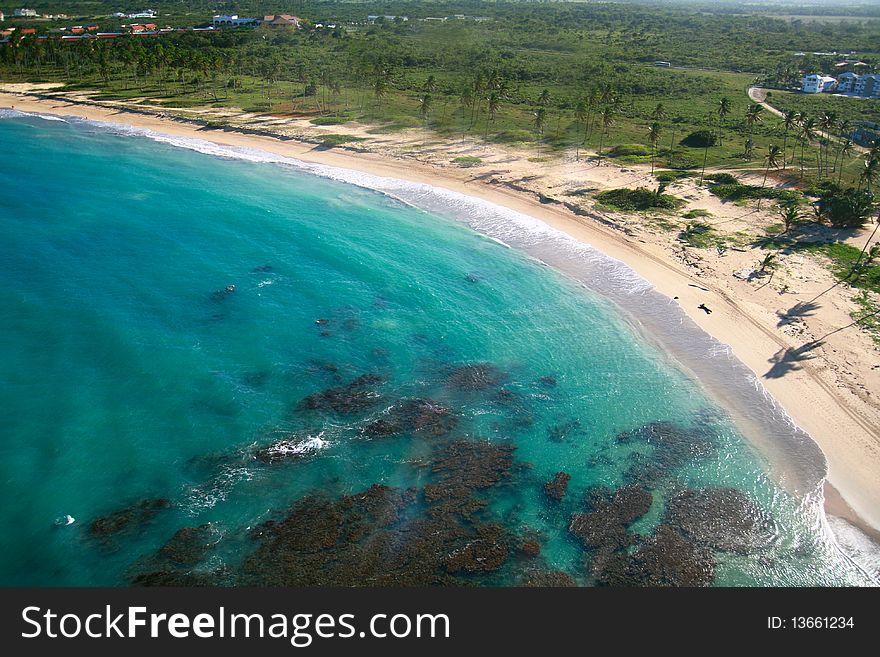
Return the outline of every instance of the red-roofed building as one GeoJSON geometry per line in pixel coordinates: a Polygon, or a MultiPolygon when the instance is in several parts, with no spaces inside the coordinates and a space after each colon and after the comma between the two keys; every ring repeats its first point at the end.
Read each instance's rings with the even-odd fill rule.
{"type": "Polygon", "coordinates": [[[36,34],[36,29],[34,28],[24,28],[20,31],[22,35],[32,34],[36,34]]]}
{"type": "Polygon", "coordinates": [[[298,17],[291,15],[272,15],[270,16],[264,16],[263,20],[263,24],[275,28],[291,27],[298,29],[300,26],[300,20],[298,17]]]}

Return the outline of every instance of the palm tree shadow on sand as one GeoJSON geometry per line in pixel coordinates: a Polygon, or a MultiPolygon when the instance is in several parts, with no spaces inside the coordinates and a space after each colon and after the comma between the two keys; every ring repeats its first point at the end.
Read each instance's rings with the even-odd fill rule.
{"type": "Polygon", "coordinates": [[[810,317],[814,316],[816,311],[822,306],[814,300],[809,301],[801,301],[797,303],[785,312],[777,312],[779,319],[776,327],[782,327],[792,323],[797,319],[810,317]]]}
{"type": "Polygon", "coordinates": [[[821,340],[815,340],[795,348],[791,348],[783,349],[778,352],[768,361],[773,364],[769,371],[764,374],[764,378],[769,379],[782,378],[788,373],[802,369],[800,364],[816,357],[811,352],[825,343],[821,340]]]}

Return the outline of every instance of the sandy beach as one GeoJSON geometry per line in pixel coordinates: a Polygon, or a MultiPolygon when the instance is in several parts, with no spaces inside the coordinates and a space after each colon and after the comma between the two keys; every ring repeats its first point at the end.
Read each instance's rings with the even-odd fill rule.
{"type": "MultiPolygon", "coordinates": [[[[196,138],[234,147],[253,148],[288,157],[431,185],[474,196],[536,218],[626,264],[676,303],[705,331],[730,347],[795,421],[817,441],[828,459],[831,490],[826,496],[826,511],[857,525],[876,539],[880,536],[880,354],[871,337],[855,326],[835,333],[852,322],[854,292],[843,285],[833,287],[834,277],[818,256],[801,253],[786,254],[771,282],[765,276],[749,280],[733,274],[758,269],[763,253],[747,246],[720,251],[687,247],[660,218],[597,211],[580,191],[619,187],[656,186],[647,168],[575,161],[574,154],[537,157],[534,150],[507,148],[471,141],[442,141],[419,130],[388,134],[370,132],[367,126],[347,125],[318,128],[304,119],[224,113],[227,129],[207,129],[192,120],[211,117],[192,109],[174,117],[162,108],[145,106],[134,111],[108,103],[102,107],[84,98],[45,98],[46,91],[3,85],[0,107],[127,124],[171,135],[196,138]],[[325,148],[320,143],[321,133],[352,134],[365,140],[344,148],[325,148]],[[797,315],[789,311],[830,288],[811,312],[797,315]],[[466,155],[480,158],[480,164],[464,169],[451,160],[466,155]],[[698,307],[703,303],[714,311],[709,315],[698,307]],[[818,341],[808,352],[802,346],[818,341]],[[38,91],[42,98],[26,95],[38,91]]],[[[770,207],[761,211],[723,202],[687,179],[667,191],[688,201],[683,211],[700,208],[712,213],[706,221],[729,234],[745,234],[777,222],[770,207]]],[[[861,249],[870,232],[870,228],[846,238],[861,249]]]]}

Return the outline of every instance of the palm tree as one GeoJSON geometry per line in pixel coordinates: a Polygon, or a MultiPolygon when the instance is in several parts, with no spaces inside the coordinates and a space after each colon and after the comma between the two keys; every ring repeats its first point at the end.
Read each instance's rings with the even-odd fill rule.
{"type": "MultiPolygon", "coordinates": [[[[769,172],[770,167],[778,168],[778,158],[782,150],[777,146],[772,144],[768,146],[768,151],[765,157],[766,166],[761,188],[763,192],[769,172]]],[[[762,199],[759,195],[757,209],[760,209],[762,199]]]]}
{"type": "Polygon", "coordinates": [[[800,172],[800,179],[803,180],[804,176],[804,158],[806,145],[814,140],[816,136],[816,120],[803,114],[800,120],[798,137],[801,145],[800,172]]]}
{"type": "Polygon", "coordinates": [[[818,175],[821,177],[823,172],[823,168],[827,170],[827,160],[829,141],[831,137],[831,133],[837,125],[837,116],[835,112],[830,111],[826,111],[821,114],[817,125],[827,134],[820,145],[820,160],[823,164],[820,164],[818,175]],[[823,155],[823,148],[824,150],[824,158],[823,155]]]}
{"type": "Polygon", "coordinates": [[[543,136],[543,131],[546,119],[546,111],[544,107],[539,107],[535,113],[534,111],[534,124],[540,135],[543,136]]]}
{"type": "Polygon", "coordinates": [[[598,155],[598,164],[601,164],[604,141],[608,134],[610,128],[614,122],[614,107],[610,104],[603,107],[602,118],[602,123],[603,129],[601,134],[598,155]]]}
{"type": "Polygon", "coordinates": [[[784,110],[783,115],[784,136],[783,145],[783,170],[785,170],[787,166],[787,141],[790,130],[796,126],[799,120],[800,113],[794,110],[784,110]]]}
{"type": "Polygon", "coordinates": [[[435,93],[437,90],[437,85],[436,80],[434,75],[429,75],[424,85],[423,90],[428,93],[435,93]]]}
{"type": "Polygon", "coordinates": [[[649,127],[647,135],[652,146],[651,155],[651,174],[654,175],[654,168],[657,145],[661,132],[661,127],[659,122],[655,121],[649,127]]]}
{"type": "Polygon", "coordinates": [[[759,104],[751,104],[747,110],[745,120],[749,129],[749,133],[746,152],[747,158],[751,160],[751,146],[753,143],[753,137],[754,125],[762,121],[762,114],[764,110],[763,106],[759,104]]]}
{"type": "Polygon", "coordinates": [[[378,75],[374,81],[373,90],[377,103],[377,108],[380,107],[382,99],[387,95],[387,82],[384,75],[378,75]]]}
{"type": "Polygon", "coordinates": [[[668,117],[664,106],[662,103],[658,103],[652,113],[650,117],[653,121],[659,122],[664,120],[668,117]]]}
{"type": "Polygon", "coordinates": [[[536,103],[541,107],[545,107],[549,104],[550,100],[550,94],[547,89],[543,89],[536,103]]]}
{"type": "Polygon", "coordinates": [[[847,137],[842,143],[838,152],[839,165],[838,174],[838,185],[840,185],[844,166],[844,162],[843,158],[846,158],[852,155],[855,150],[855,144],[847,137]]]}
{"type": "Polygon", "coordinates": [[[783,233],[787,234],[790,230],[802,220],[802,214],[800,209],[795,203],[790,203],[779,207],[779,213],[784,225],[784,229],[783,233]]]}
{"type": "Polygon", "coordinates": [[[472,108],[474,103],[474,99],[471,86],[469,84],[464,86],[459,96],[459,100],[462,112],[462,122],[461,126],[462,134],[462,140],[464,140],[467,127],[466,124],[467,111],[472,108]]]}
{"type": "Polygon", "coordinates": [[[878,176],[880,173],[880,160],[877,156],[871,157],[869,156],[864,162],[864,166],[860,172],[858,180],[859,181],[858,188],[861,191],[863,184],[866,191],[870,192],[873,184],[877,182],[878,176]]]}
{"type": "Polygon", "coordinates": [[[582,96],[576,104],[574,112],[576,123],[576,161],[579,161],[579,149],[581,142],[581,130],[589,112],[587,102],[582,96]]]}
{"type": "Polygon", "coordinates": [[[423,121],[426,122],[432,108],[432,96],[429,94],[423,94],[419,99],[419,114],[423,121]]]}
{"type": "Polygon", "coordinates": [[[837,132],[840,137],[839,144],[832,169],[832,173],[837,170],[838,165],[840,161],[841,153],[843,146],[850,138],[852,131],[852,125],[851,121],[847,119],[842,119],[837,125],[837,132]]]}
{"type": "Polygon", "coordinates": [[[501,106],[501,97],[500,93],[496,91],[492,91],[487,100],[487,111],[489,120],[487,121],[485,138],[488,138],[489,125],[490,121],[493,125],[501,106]]]}
{"type": "Polygon", "coordinates": [[[719,146],[723,146],[723,119],[731,113],[731,104],[729,98],[723,96],[719,102],[717,111],[718,115],[719,135],[719,146]]]}
{"type": "Polygon", "coordinates": [[[777,253],[767,253],[762,260],[759,271],[761,273],[765,273],[768,269],[770,272],[770,277],[764,285],[767,285],[771,282],[776,270],[777,264],[777,253]]]}
{"type": "MultiPolygon", "coordinates": [[[[703,185],[705,171],[707,160],[708,155],[708,151],[712,141],[712,136],[711,131],[707,128],[706,133],[706,137],[704,149],[704,157],[702,165],[699,185],[703,185]]],[[[706,123],[711,126],[711,115],[706,123]]]]}

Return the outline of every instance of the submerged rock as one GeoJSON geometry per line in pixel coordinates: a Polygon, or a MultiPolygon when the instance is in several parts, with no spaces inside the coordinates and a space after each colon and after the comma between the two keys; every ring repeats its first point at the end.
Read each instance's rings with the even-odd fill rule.
{"type": "Polygon", "coordinates": [[[383,377],[373,374],[363,374],[345,385],[329,388],[308,396],[298,404],[298,410],[312,410],[331,411],[341,414],[352,414],[364,411],[381,402],[381,395],[372,389],[384,381],[383,377]]]}
{"type": "Polygon", "coordinates": [[[677,529],[687,538],[696,544],[716,550],[746,554],[768,541],[770,533],[770,521],[750,497],[738,489],[725,487],[708,487],[700,490],[686,490],[674,496],[667,502],[665,518],[666,522],[677,529]]]}
{"type": "Polygon", "coordinates": [[[432,437],[438,437],[448,434],[457,426],[457,419],[448,407],[434,400],[416,398],[401,400],[383,412],[382,416],[363,428],[362,434],[372,437],[383,437],[394,436],[406,433],[412,433],[432,437]]]}
{"type": "Polygon", "coordinates": [[[526,540],[518,545],[518,553],[527,558],[535,558],[541,555],[541,547],[539,542],[535,540],[526,540]]]}
{"type": "Polygon", "coordinates": [[[153,499],[146,499],[108,514],[93,521],[89,526],[88,531],[94,537],[100,539],[108,539],[122,533],[138,530],[155,518],[157,514],[164,510],[171,508],[171,502],[163,497],[153,499]]]}
{"type": "Polygon", "coordinates": [[[175,564],[182,565],[193,565],[201,561],[210,549],[216,544],[218,537],[210,524],[204,524],[197,527],[186,527],[177,531],[159,551],[159,556],[175,564]]]}
{"type": "Polygon", "coordinates": [[[581,427],[581,422],[576,419],[551,427],[548,431],[548,439],[554,442],[563,442],[574,432],[581,427]]]}
{"type": "Polygon", "coordinates": [[[443,560],[443,565],[450,573],[464,572],[468,573],[489,572],[497,570],[508,560],[509,546],[507,533],[501,525],[495,524],[477,526],[477,536],[461,548],[456,550],[443,560]]]}
{"type": "Polygon", "coordinates": [[[607,552],[597,555],[593,562],[591,571],[597,585],[625,587],[645,586],[654,587],[687,587],[706,586],[714,580],[715,562],[710,551],[687,540],[673,528],[665,524],[659,526],[651,536],[630,554],[625,552],[607,552]]]}
{"type": "Polygon", "coordinates": [[[515,447],[508,443],[497,443],[480,440],[481,441],[455,441],[440,448],[432,464],[432,471],[437,477],[437,483],[425,487],[425,497],[437,499],[447,496],[449,489],[468,492],[492,487],[509,475],[513,465],[513,454],[515,447]]]}
{"type": "Polygon", "coordinates": [[[229,573],[224,569],[209,571],[188,571],[173,569],[157,570],[144,572],[136,574],[131,580],[132,586],[143,587],[210,587],[227,586],[231,584],[229,573]]]}
{"type": "Polygon", "coordinates": [[[220,302],[224,300],[228,297],[232,295],[236,292],[236,286],[231,284],[220,290],[216,290],[211,293],[211,300],[215,302],[220,302]]]}
{"type": "Polygon", "coordinates": [[[475,363],[455,367],[449,371],[445,378],[446,388],[462,391],[480,391],[500,385],[506,379],[500,369],[489,363],[475,363]]]}
{"type": "Polygon", "coordinates": [[[552,481],[546,482],[543,486],[543,491],[548,498],[556,502],[561,501],[566,494],[571,475],[564,472],[557,472],[552,481]]]}
{"type": "Polygon", "coordinates": [[[523,579],[523,586],[528,587],[576,587],[577,583],[572,576],[565,572],[556,570],[534,570],[526,573],[523,579]]]}
{"type": "Polygon", "coordinates": [[[654,448],[653,458],[667,473],[687,463],[692,463],[709,455],[716,449],[716,438],[706,430],[689,429],[669,422],[655,422],[631,431],[620,433],[616,438],[616,442],[620,444],[642,441],[654,448]]]}
{"type": "Polygon", "coordinates": [[[653,496],[649,491],[639,486],[631,485],[613,491],[603,488],[595,488],[588,492],[587,499],[588,512],[573,513],[569,527],[569,532],[580,540],[585,548],[594,549],[616,550],[630,545],[633,539],[628,533],[628,527],[648,511],[653,501],[653,496]]]}

